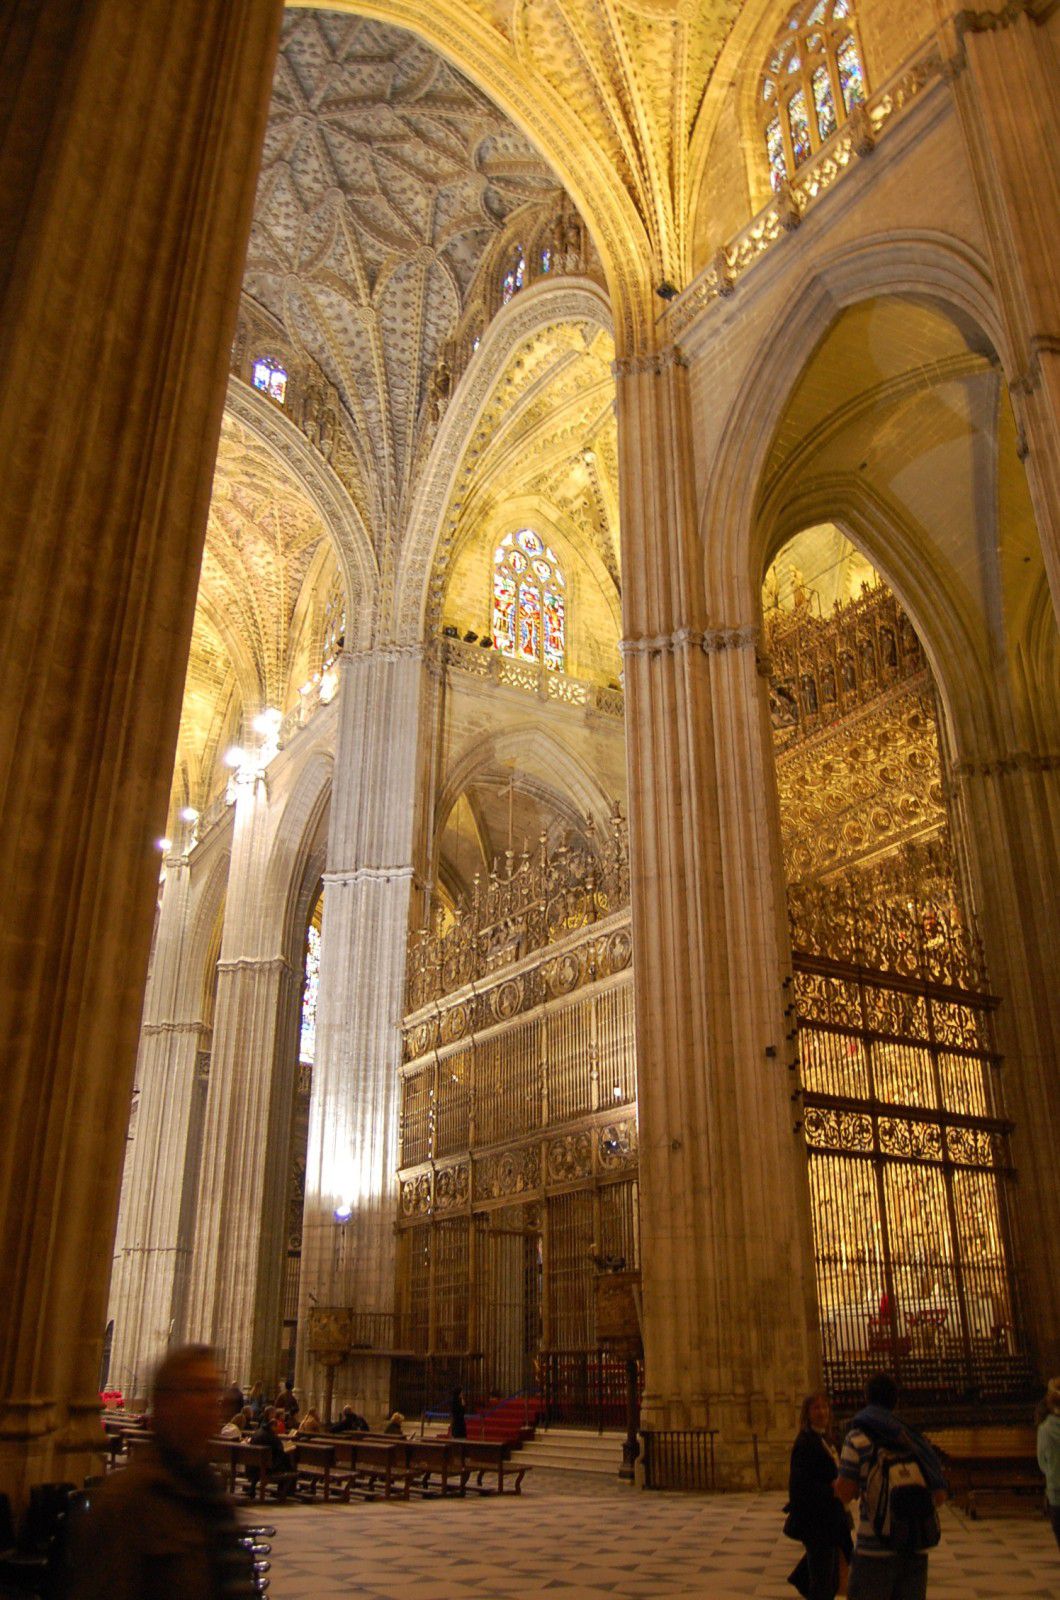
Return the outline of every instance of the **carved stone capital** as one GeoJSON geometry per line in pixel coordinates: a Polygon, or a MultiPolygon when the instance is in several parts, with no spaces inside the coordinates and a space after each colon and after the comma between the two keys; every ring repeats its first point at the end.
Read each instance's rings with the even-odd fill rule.
{"type": "Polygon", "coordinates": [[[1017,773],[1040,773],[1060,770],[1060,755],[1053,753],[1036,753],[1020,750],[1001,753],[992,759],[983,761],[961,761],[952,763],[949,769],[949,776],[952,782],[957,783],[976,777],[1010,776],[1017,773]]]}
{"type": "Polygon", "coordinates": [[[703,630],[684,627],[675,630],[671,633],[620,640],[619,651],[624,656],[674,654],[689,649],[698,649],[709,655],[731,649],[757,648],[760,630],[752,624],[739,627],[722,627],[703,630]]]}
{"type": "Polygon", "coordinates": [[[616,378],[622,378],[648,374],[660,376],[672,369],[687,367],[688,363],[686,357],[677,344],[672,344],[658,351],[632,356],[617,358],[612,364],[612,372],[616,378]]]}

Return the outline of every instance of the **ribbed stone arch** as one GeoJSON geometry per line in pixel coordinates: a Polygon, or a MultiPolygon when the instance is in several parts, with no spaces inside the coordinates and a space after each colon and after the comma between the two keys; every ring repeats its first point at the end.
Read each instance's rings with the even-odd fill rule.
{"type": "Polygon", "coordinates": [[[299,753],[299,770],[286,801],[273,838],[266,875],[266,903],[282,925],[279,947],[294,968],[298,966],[311,885],[306,886],[310,859],[319,860],[318,878],[322,872],[326,841],[326,818],[331,799],[334,767],[332,743],[322,731],[303,755],[299,753]]]}
{"type": "MultiPolygon", "coordinates": [[[[910,232],[862,239],[821,260],[804,287],[764,329],[748,368],[749,376],[729,413],[711,469],[710,490],[700,507],[709,593],[716,609],[730,612],[725,621],[755,613],[758,603],[757,590],[766,565],[766,532],[758,502],[765,468],[777,429],[793,392],[817,348],[843,311],[863,301],[885,296],[930,301],[968,333],[999,354],[1006,377],[1014,370],[985,265],[971,248],[942,234],[910,232]]],[[[900,594],[911,595],[931,577],[920,573],[913,551],[909,571],[897,570],[894,559],[885,564],[900,594]]],[[[927,646],[934,618],[922,638],[927,646]]]]}
{"type": "Polygon", "coordinates": [[[347,592],[347,646],[352,649],[365,647],[371,642],[378,603],[378,568],[368,533],[353,501],[338,476],[289,418],[272,402],[235,377],[229,377],[226,410],[266,446],[317,510],[334,547],[347,592]]]}
{"type": "MultiPolygon", "coordinates": [[[[441,0],[331,0],[332,7],[409,29],[435,48],[506,113],[550,164],[589,227],[602,262],[616,310],[616,340],[623,354],[651,340],[656,309],[652,295],[658,272],[642,213],[622,180],[608,151],[591,135],[584,119],[557,93],[538,81],[530,70],[519,70],[517,55],[491,17],[441,0]]],[[[315,0],[293,0],[294,4],[312,5],[315,0]]]]}
{"type": "Polygon", "coordinates": [[[885,500],[855,472],[826,474],[784,481],[763,512],[761,523],[766,554],[761,576],[783,546],[804,529],[827,522],[835,524],[872,563],[895,594],[912,621],[923,646],[950,725],[961,743],[984,744],[988,747],[1004,733],[996,724],[988,645],[976,618],[954,600],[936,568],[923,558],[916,534],[893,503],[885,500]],[[907,577],[915,570],[916,586],[910,586],[907,577]]]}
{"type": "Polygon", "coordinates": [[[539,281],[515,296],[486,328],[480,347],[460,379],[438,431],[412,509],[395,587],[392,628],[394,640],[408,644],[420,640],[442,598],[444,573],[459,514],[451,509],[458,493],[464,454],[481,416],[516,349],[537,331],[564,322],[588,322],[612,332],[612,321],[606,297],[599,286],[586,279],[566,279],[554,285],[539,281]]]}
{"type": "Polygon", "coordinates": [[[521,727],[511,727],[492,737],[474,739],[466,745],[451,766],[441,789],[435,809],[435,838],[439,837],[452,810],[463,792],[481,776],[495,772],[498,767],[532,758],[554,774],[557,789],[565,790],[578,817],[592,819],[598,830],[605,830],[611,811],[612,797],[606,794],[596,777],[568,742],[549,730],[529,723],[521,727]]]}

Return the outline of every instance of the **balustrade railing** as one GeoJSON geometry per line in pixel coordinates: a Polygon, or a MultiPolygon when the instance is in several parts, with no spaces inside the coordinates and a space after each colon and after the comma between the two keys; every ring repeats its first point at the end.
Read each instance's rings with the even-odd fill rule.
{"type": "Polygon", "coordinates": [[[621,689],[604,686],[549,669],[541,664],[520,661],[507,656],[492,647],[446,638],[441,643],[441,659],[445,665],[470,676],[535,695],[540,699],[594,710],[620,720],[624,713],[624,697],[621,689]]]}

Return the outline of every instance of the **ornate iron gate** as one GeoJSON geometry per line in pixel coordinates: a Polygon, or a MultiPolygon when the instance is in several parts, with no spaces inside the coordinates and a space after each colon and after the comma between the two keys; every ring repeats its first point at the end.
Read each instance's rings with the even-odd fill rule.
{"type": "Polygon", "coordinates": [[[795,963],[803,1100],[821,1330],[827,1387],[841,1401],[858,1399],[869,1371],[885,1366],[894,1371],[906,1391],[940,1399],[1017,1394],[1032,1381],[1011,1261],[1010,1216],[1012,1173],[991,1019],[996,1000],[981,992],[802,954],[795,963]]]}

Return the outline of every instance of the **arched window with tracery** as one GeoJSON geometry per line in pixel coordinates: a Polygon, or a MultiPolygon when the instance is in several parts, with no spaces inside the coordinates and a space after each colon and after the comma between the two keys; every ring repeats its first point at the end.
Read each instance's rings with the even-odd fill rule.
{"type": "Polygon", "coordinates": [[[760,81],[758,96],[759,121],[773,189],[777,190],[808,160],[866,98],[868,89],[852,0],[801,0],[776,38],[760,81]]]}
{"type": "Polygon", "coordinates": [[[505,655],[522,661],[543,663],[545,667],[559,672],[564,669],[566,613],[565,600],[566,583],[555,553],[532,529],[524,528],[505,535],[493,554],[492,635],[495,648],[505,655]]]}

